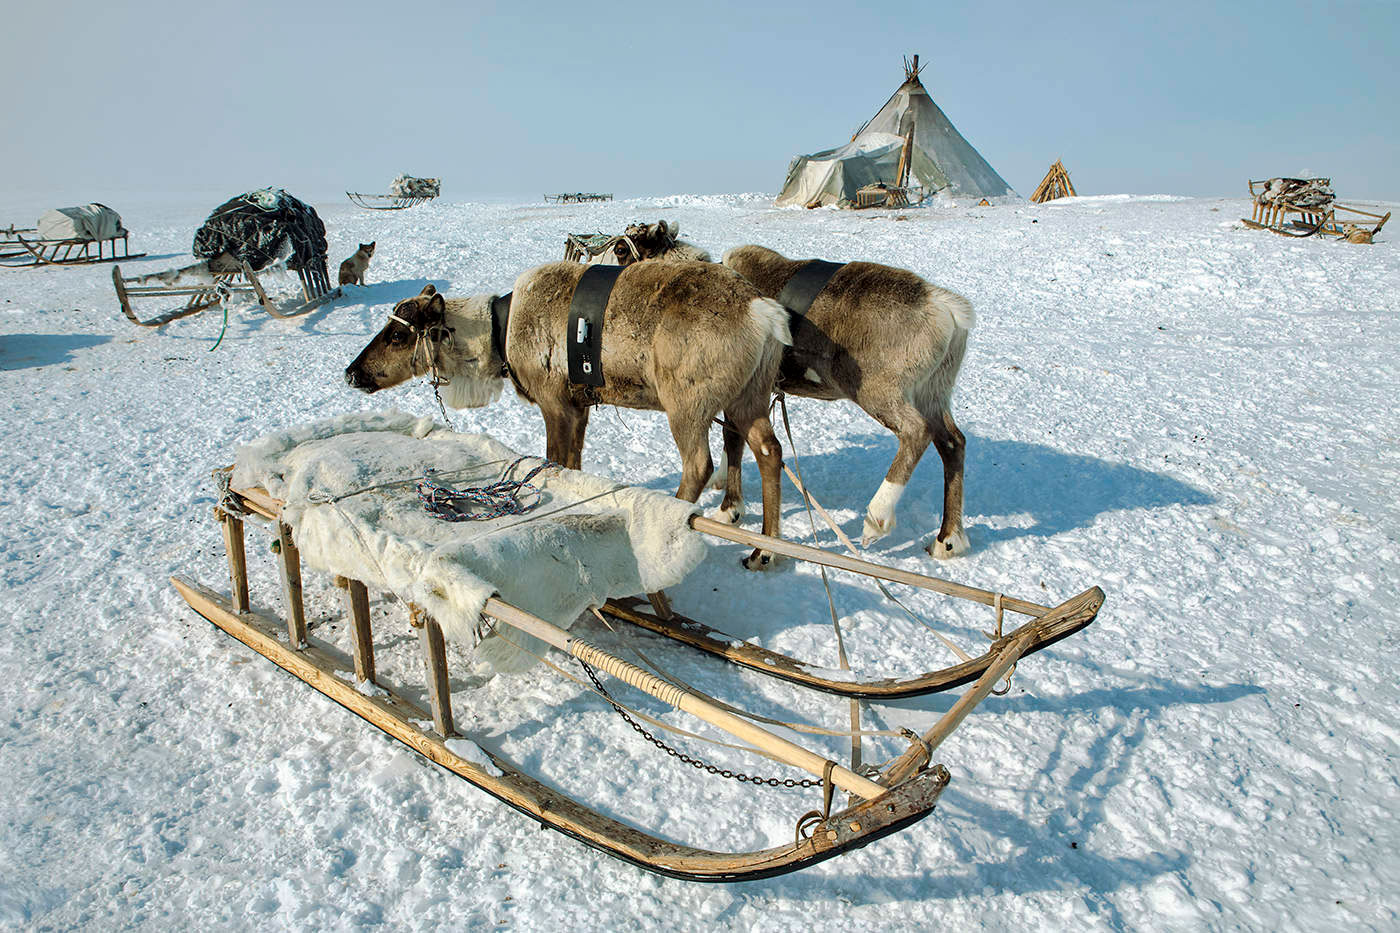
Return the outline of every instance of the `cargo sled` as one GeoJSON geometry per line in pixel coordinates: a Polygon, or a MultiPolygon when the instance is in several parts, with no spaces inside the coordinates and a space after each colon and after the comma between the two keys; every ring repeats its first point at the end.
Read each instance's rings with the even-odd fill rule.
{"type": "Polygon", "coordinates": [[[145,253],[130,254],[128,242],[129,235],[116,211],[96,202],[82,206],[54,209],[44,213],[33,228],[17,228],[12,225],[0,230],[0,265],[9,267],[88,264],[143,257],[145,253]]]}
{"type": "Polygon", "coordinates": [[[1252,218],[1241,220],[1248,227],[1268,230],[1284,236],[1303,238],[1321,234],[1367,243],[1379,233],[1390,217],[1390,211],[1382,215],[1337,203],[1328,178],[1280,178],[1248,182],[1253,204],[1252,218]]]}
{"type": "MultiPolygon", "coordinates": [[[[381,730],[547,827],[654,872],[695,881],[741,881],[792,872],[869,843],[927,818],[950,779],[948,768],[932,763],[932,754],[1023,656],[1092,623],[1104,598],[1095,586],[1052,609],[754,534],[698,516],[692,504],[518,454],[484,435],[462,435],[410,415],[354,414],[273,434],[240,449],[235,466],[217,472],[222,491],[215,513],[227,552],[231,586],[228,596],[179,576],[171,582],[199,615],[381,730]],[[690,623],[672,612],[662,586],[675,584],[703,560],[711,537],[918,586],[1028,615],[1032,621],[993,642],[985,657],[932,689],[973,681],[973,686],[921,735],[905,729],[908,749],[880,767],[849,768],[776,734],[742,712],[658,671],[636,666],[567,631],[586,607],[597,607],[619,619],[660,618],[669,626],[638,623],[768,674],[768,657],[737,658],[684,635],[690,623]],[[603,698],[641,734],[684,764],[756,785],[821,788],[819,807],[793,817],[793,841],[752,851],[725,851],[675,842],[606,814],[528,774],[483,735],[464,736],[457,729],[447,663],[449,641],[462,644],[502,671],[520,671],[537,660],[559,671],[549,656],[575,658],[603,698]],[[746,750],[811,776],[766,779],[702,762],[654,737],[631,716],[646,719],[656,730],[678,729],[626,707],[602,685],[599,671],[737,738],[746,750]],[[375,632],[371,623],[370,590],[391,592],[405,606],[423,657],[424,688],[391,683],[376,670],[376,652],[402,639],[402,632],[375,632]],[[333,575],[344,596],[345,648],[311,634],[303,598],[303,558],[312,569],[333,575]],[[253,605],[244,524],[265,522],[277,544],[283,617],[253,605]],[[638,613],[621,598],[646,592],[654,613],[638,613]],[[836,788],[850,794],[849,806],[832,807],[836,788]]],[[[700,629],[699,641],[719,641],[713,630],[700,629]]]]}

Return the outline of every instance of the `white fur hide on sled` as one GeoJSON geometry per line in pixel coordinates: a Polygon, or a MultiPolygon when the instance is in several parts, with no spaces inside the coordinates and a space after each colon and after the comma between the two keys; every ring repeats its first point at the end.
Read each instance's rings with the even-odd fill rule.
{"type": "MultiPolygon", "coordinates": [[[[461,434],[401,413],[359,413],[313,423],[264,437],[239,449],[232,481],[236,488],[259,486],[284,502],[282,516],[308,566],[358,580],[422,607],[439,622],[447,638],[477,647],[481,658],[503,673],[526,670],[547,646],[501,622],[482,638],[480,610],[492,595],[566,629],[589,606],[616,597],[652,592],[676,584],[705,557],[704,540],[687,525],[697,507],[660,492],[633,488],[579,471],[548,466],[530,481],[541,490],[538,506],[525,513],[484,521],[449,522],[430,516],[417,496],[417,481],[429,474],[438,484],[458,489],[494,483],[520,455],[485,435],[461,434]]],[[[518,479],[543,461],[526,457],[510,474],[518,479]]]]}

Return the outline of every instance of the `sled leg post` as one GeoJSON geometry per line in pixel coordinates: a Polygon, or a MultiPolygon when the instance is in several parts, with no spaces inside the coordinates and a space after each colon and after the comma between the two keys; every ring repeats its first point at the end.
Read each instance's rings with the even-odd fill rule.
{"type": "Polygon", "coordinates": [[[245,547],[244,526],[243,520],[221,509],[216,509],[215,514],[221,525],[225,547],[229,563],[232,601],[235,611],[239,613],[247,613],[250,607],[245,547]]]}
{"type": "Polygon", "coordinates": [[[447,738],[457,735],[452,716],[444,637],[440,626],[432,616],[415,606],[410,606],[410,624],[419,629],[420,639],[423,649],[427,683],[435,731],[442,737],[447,738]]]}
{"type": "Polygon", "coordinates": [[[298,650],[306,645],[307,629],[304,611],[299,553],[293,542],[291,527],[279,521],[279,544],[281,560],[280,564],[283,587],[288,604],[288,614],[287,618],[289,641],[292,648],[298,650]]]}
{"type": "Polygon", "coordinates": [[[367,589],[366,585],[358,580],[346,579],[345,586],[347,613],[350,618],[352,635],[354,666],[356,679],[360,682],[374,682],[376,673],[375,668],[367,589]]]}
{"type": "Polygon", "coordinates": [[[663,591],[658,591],[653,593],[648,593],[647,597],[657,616],[664,621],[668,621],[672,619],[674,614],[672,608],[669,598],[663,591]]]}

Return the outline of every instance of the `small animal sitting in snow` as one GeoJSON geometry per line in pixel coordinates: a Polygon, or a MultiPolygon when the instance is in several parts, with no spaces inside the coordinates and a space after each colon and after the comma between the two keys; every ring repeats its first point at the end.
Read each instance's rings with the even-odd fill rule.
{"type": "Polygon", "coordinates": [[[375,241],[365,244],[360,244],[356,252],[340,264],[339,271],[339,285],[349,284],[364,285],[364,276],[367,270],[370,258],[375,250],[375,241]]]}
{"type": "MultiPolygon", "coordinates": [[[[778,388],[792,395],[830,400],[850,399],[897,436],[900,446],[885,478],[869,504],[864,520],[863,543],[869,544],[895,528],[894,509],[926,448],[932,442],[942,458],[944,469],[944,502],[941,529],[926,549],[934,558],[949,558],[966,552],[970,546],[962,524],[965,441],[951,414],[950,400],[975,318],[971,304],[960,295],[931,284],[909,270],[865,262],[842,264],[818,291],[802,319],[791,326],[793,341],[783,360],[778,388]]],[[[767,297],[777,298],[807,260],[792,260],[762,246],[744,245],[727,251],[722,263],[740,274],[767,297]]],[[[726,435],[726,451],[737,445],[726,435]]]]}
{"type": "MultiPolygon", "coordinates": [[[[399,302],[384,327],[345,370],[347,384],[370,394],[430,373],[445,404],[455,408],[482,407],[497,398],[508,376],[521,397],[541,408],[546,430],[546,456],[566,467],[579,470],[590,408],[597,404],[665,411],[683,463],[677,497],[694,503],[714,471],[708,441],[711,423],[722,411],[736,437],[720,513],[734,521],[743,509],[739,462],[745,440],[754,454],[762,477],[764,534],[779,535],[781,450],[767,414],[783,350],[791,340],[787,313],[736,273],[719,264],[699,262],[640,262],[620,271],[606,304],[599,363],[603,385],[581,385],[570,382],[567,334],[573,295],[589,265],[561,261],[526,271],[516,281],[511,295],[445,299],[430,284],[418,295],[399,302]]],[[[772,553],[757,549],[744,563],[753,570],[769,565],[772,553]]]]}
{"type": "Polygon", "coordinates": [[[623,236],[612,248],[618,265],[626,266],[638,261],[661,258],[667,260],[712,261],[710,254],[699,246],[678,239],[680,226],[678,222],[661,220],[653,224],[631,224],[625,230],[623,236]]]}

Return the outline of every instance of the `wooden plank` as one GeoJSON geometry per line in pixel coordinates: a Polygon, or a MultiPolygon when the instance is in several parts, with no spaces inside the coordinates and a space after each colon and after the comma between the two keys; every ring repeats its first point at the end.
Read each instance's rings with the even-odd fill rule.
{"type": "Polygon", "coordinates": [[[215,511],[220,520],[230,571],[232,602],[237,612],[247,612],[250,608],[243,520],[221,509],[215,511]]]}
{"type": "Polygon", "coordinates": [[[293,541],[291,527],[282,522],[278,522],[281,578],[284,594],[288,604],[287,626],[290,644],[295,650],[305,646],[307,634],[302,592],[302,586],[299,553],[293,541]]]}
{"type": "MultiPolygon", "coordinates": [[[[857,558],[837,554],[813,547],[753,532],[699,515],[690,518],[691,527],[704,534],[771,551],[776,554],[877,578],[905,584],[993,606],[1000,594],[896,568],[887,567],[857,558]]],[[[1038,616],[1050,611],[1051,607],[1002,596],[1001,603],[1005,609],[1026,615],[1038,616]]]]}
{"type": "Polygon", "coordinates": [[[350,620],[355,674],[358,681],[362,683],[371,683],[375,681],[376,674],[367,586],[359,580],[347,579],[345,585],[347,615],[350,620]]]}
{"type": "Polygon", "coordinates": [[[447,738],[456,736],[451,709],[450,688],[447,669],[445,642],[439,623],[424,612],[421,616],[420,639],[423,649],[427,683],[434,726],[438,735],[447,738]]]}

